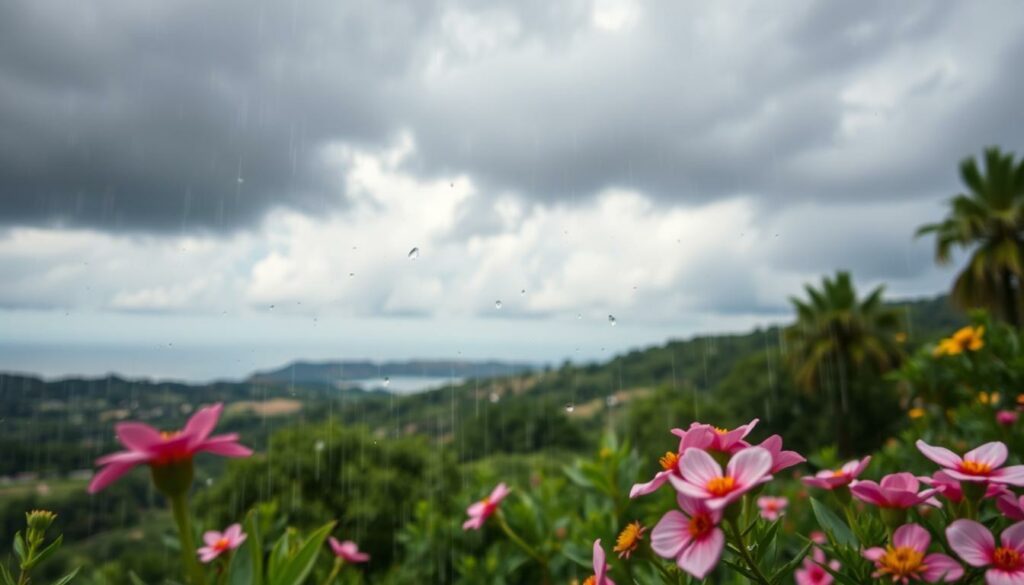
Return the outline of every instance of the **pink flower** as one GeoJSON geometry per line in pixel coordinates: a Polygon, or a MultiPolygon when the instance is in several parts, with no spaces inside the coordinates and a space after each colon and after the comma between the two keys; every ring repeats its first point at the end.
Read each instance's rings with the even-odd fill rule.
{"type": "Polygon", "coordinates": [[[785,510],[788,505],[788,500],[784,497],[761,496],[757,500],[757,504],[759,508],[761,517],[767,520],[772,521],[777,520],[785,510]]]}
{"type": "MultiPolygon", "coordinates": [[[[824,552],[815,546],[811,557],[805,557],[803,561],[803,566],[795,572],[795,580],[798,585],[831,585],[834,580],[833,576],[823,567],[826,563],[826,557],[824,552]]],[[[830,560],[826,565],[834,571],[838,571],[841,566],[838,560],[830,560]]]]}
{"type": "Polygon", "coordinates": [[[742,496],[746,492],[771,479],[769,473],[772,463],[771,456],[768,451],[760,447],[749,447],[738,452],[729,460],[724,476],[721,467],[706,451],[694,448],[688,449],[681,458],[679,466],[682,477],[673,476],[669,478],[676,490],[687,496],[706,500],[707,507],[714,510],[720,510],[742,496]]]}
{"type": "Polygon", "coordinates": [[[89,493],[95,493],[105,488],[137,465],[144,464],[156,467],[190,461],[196,453],[207,452],[227,457],[246,457],[252,454],[252,450],[239,444],[237,433],[232,433],[210,437],[224,406],[219,403],[201,409],[192,416],[181,431],[163,433],[146,424],[135,422],[118,423],[115,428],[118,439],[127,450],[100,457],[96,462],[102,468],[95,474],[88,488],[89,493]]]}
{"type": "Polygon", "coordinates": [[[805,457],[794,451],[782,451],[783,442],[781,437],[777,434],[769,437],[762,442],[759,446],[769,451],[772,457],[772,466],[770,473],[775,474],[782,470],[806,461],[805,457]]]}
{"type": "Polygon", "coordinates": [[[915,476],[907,472],[902,472],[885,476],[880,483],[868,480],[859,481],[851,487],[851,493],[863,501],[884,508],[908,508],[920,504],[936,493],[937,489],[928,489],[918,493],[920,482],[915,476]]]}
{"type": "Polygon", "coordinates": [[[868,456],[859,461],[855,460],[847,462],[839,470],[824,470],[820,471],[813,477],[803,477],[802,481],[807,485],[828,490],[832,490],[838,487],[849,485],[853,480],[857,478],[870,462],[872,457],[868,456]]]}
{"type": "Polygon", "coordinates": [[[510,491],[505,483],[499,483],[492,491],[490,495],[486,497],[482,500],[471,505],[467,509],[467,513],[469,517],[463,524],[463,530],[479,530],[487,519],[496,511],[501,501],[507,496],[510,491]]]}
{"type": "Polygon", "coordinates": [[[994,538],[990,531],[981,524],[973,520],[961,519],[953,522],[946,530],[947,539],[951,548],[968,564],[975,567],[990,567],[985,573],[986,581],[989,585],[1014,585],[1024,582],[1024,527],[1024,522],[1015,523],[1004,530],[1000,536],[1000,545],[996,547],[994,538]]]}
{"type": "Polygon", "coordinates": [[[594,543],[593,548],[593,556],[592,558],[594,574],[585,581],[585,585],[615,585],[615,583],[611,578],[607,577],[607,572],[609,567],[606,563],[606,556],[601,546],[601,540],[597,539],[594,543]]]}
{"type": "MultiPolygon", "coordinates": [[[[723,443],[718,431],[709,425],[693,423],[689,430],[673,429],[672,433],[680,437],[679,447],[676,452],[667,452],[658,460],[662,470],[657,473],[651,481],[633,486],[630,492],[630,498],[653,493],[668,481],[670,476],[674,475],[681,478],[679,470],[679,461],[683,453],[690,448],[705,449],[717,443],[720,447],[723,443]]],[[[733,439],[728,439],[730,447],[737,445],[749,446],[745,441],[731,442],[733,439]]],[[[739,429],[730,432],[735,434],[739,429]]]]}
{"type": "Polygon", "coordinates": [[[350,540],[340,541],[332,536],[329,540],[330,547],[336,556],[344,561],[352,564],[359,563],[363,563],[369,561],[370,557],[368,554],[359,551],[356,543],[350,540]]]}
{"type": "Polygon", "coordinates": [[[912,581],[924,581],[932,583],[942,580],[948,582],[958,580],[963,574],[963,567],[952,558],[944,554],[938,553],[926,554],[931,541],[931,536],[925,529],[916,524],[905,524],[896,529],[892,537],[892,543],[884,549],[880,547],[873,547],[862,552],[863,556],[874,563],[876,569],[873,578],[891,579],[895,583],[908,583],[912,581]]]}
{"type": "Polygon", "coordinates": [[[928,458],[945,468],[946,473],[955,480],[974,482],[992,482],[1020,486],[1024,486],[1024,464],[1000,468],[1007,458],[1007,446],[1001,442],[990,442],[966,453],[962,458],[951,451],[941,447],[934,447],[918,439],[916,446],[928,458]]]}
{"type": "MultiPolygon", "coordinates": [[[[753,429],[760,420],[755,418],[748,423],[732,430],[725,429],[702,423],[695,422],[686,430],[675,428],[670,432],[684,439],[689,433],[694,433],[690,446],[708,451],[725,453],[730,455],[750,446],[744,439],[753,429]]],[[[681,453],[686,452],[681,449],[681,453]]]]}
{"type": "Polygon", "coordinates": [[[1009,519],[1015,521],[1020,521],[1024,520],[1024,496],[1017,497],[1014,493],[1006,492],[997,498],[996,503],[999,510],[1009,519]]]}
{"type": "MultiPolygon", "coordinates": [[[[963,493],[959,482],[951,477],[944,471],[937,471],[930,477],[919,477],[922,483],[935,488],[943,496],[953,503],[958,504],[963,500],[963,493]]],[[[989,498],[995,497],[1008,492],[1007,488],[1003,484],[989,483],[987,487],[984,497],[989,498]]],[[[933,502],[938,505],[937,501],[933,502]]]]}
{"type": "Polygon", "coordinates": [[[677,501],[682,511],[673,510],[666,513],[651,532],[651,547],[659,555],[665,558],[675,559],[678,566],[698,579],[703,579],[718,563],[724,546],[725,536],[719,525],[722,518],[722,509],[713,510],[706,505],[706,501],[677,493],[677,501]]]}
{"type": "Polygon", "coordinates": [[[1016,411],[1008,410],[999,410],[996,415],[996,420],[998,424],[1005,426],[1011,426],[1017,423],[1019,416],[1016,411]]]}
{"type": "Polygon", "coordinates": [[[223,533],[215,531],[208,531],[204,533],[203,539],[206,546],[199,548],[197,552],[202,563],[209,563],[218,557],[223,553],[237,549],[246,540],[247,536],[242,530],[240,524],[236,523],[229,526],[223,533]]]}

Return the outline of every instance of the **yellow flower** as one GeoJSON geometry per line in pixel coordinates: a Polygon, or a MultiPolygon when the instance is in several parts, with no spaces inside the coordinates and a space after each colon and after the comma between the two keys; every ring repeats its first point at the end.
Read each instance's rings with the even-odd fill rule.
{"type": "Polygon", "coordinates": [[[990,404],[990,397],[988,392],[984,391],[980,391],[978,394],[978,402],[984,405],[990,404]]]}
{"type": "Polygon", "coordinates": [[[599,458],[604,459],[611,457],[613,453],[612,450],[606,447],[602,447],[599,452],[599,458]]]}
{"type": "Polygon", "coordinates": [[[967,351],[976,351],[984,347],[983,334],[984,336],[984,326],[973,327],[971,326],[965,326],[951,336],[942,340],[934,351],[934,355],[938,356],[947,355],[957,355],[967,351]]]}
{"type": "Polygon", "coordinates": [[[638,546],[646,529],[638,521],[634,521],[626,526],[617,537],[617,542],[613,550],[614,552],[618,553],[619,557],[628,559],[638,546]]]}
{"type": "Polygon", "coordinates": [[[897,332],[894,336],[894,340],[898,343],[905,343],[907,340],[907,334],[904,332],[897,332]]]}
{"type": "Polygon", "coordinates": [[[916,407],[909,410],[908,414],[911,419],[918,419],[925,416],[926,412],[924,408],[916,407]]]}
{"type": "Polygon", "coordinates": [[[1024,405],[1024,394],[1018,394],[1016,400],[1019,406],[1020,405],[1024,405]]]}

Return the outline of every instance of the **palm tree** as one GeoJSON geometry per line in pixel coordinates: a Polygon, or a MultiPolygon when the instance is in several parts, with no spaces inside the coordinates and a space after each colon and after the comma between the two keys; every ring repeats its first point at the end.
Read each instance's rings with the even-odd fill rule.
{"type": "Polygon", "coordinates": [[[820,290],[805,284],[806,300],[790,297],[797,312],[797,322],[786,331],[790,363],[797,385],[805,391],[828,395],[832,402],[837,445],[841,455],[851,455],[850,437],[846,420],[849,415],[849,393],[854,382],[865,382],[898,365],[902,354],[896,339],[900,324],[897,311],[883,304],[882,296],[884,287],[879,286],[861,301],[858,297],[849,273],[840,271],[832,278],[824,277],[820,290]]]}
{"type": "Polygon", "coordinates": [[[934,233],[936,237],[936,258],[939,263],[949,263],[953,247],[973,250],[969,262],[956,278],[951,295],[954,302],[962,308],[984,307],[1014,326],[1020,328],[1022,309],[1019,283],[1024,275],[1024,159],[1015,164],[1013,153],[1003,153],[995,147],[984,150],[984,174],[973,158],[964,159],[960,166],[961,177],[968,189],[967,194],[958,194],[950,200],[949,214],[942,222],[921,226],[916,235],[934,233]]]}

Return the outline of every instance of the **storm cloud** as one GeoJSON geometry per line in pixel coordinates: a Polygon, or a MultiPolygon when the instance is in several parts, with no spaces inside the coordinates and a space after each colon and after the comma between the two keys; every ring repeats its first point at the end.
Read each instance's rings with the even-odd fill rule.
{"type": "MultiPolygon", "coordinates": [[[[79,225],[117,231],[231,230],[255,226],[276,206],[322,215],[350,204],[339,167],[323,153],[332,146],[386,147],[407,133],[418,145],[405,170],[423,178],[465,175],[490,193],[510,192],[540,202],[589,200],[608,188],[635,189],[671,207],[752,193],[768,210],[793,203],[921,198],[955,189],[955,161],[989,143],[1021,148],[1024,124],[1017,111],[1024,83],[1013,71],[1024,58],[1024,7],[1016,3],[892,2],[837,3],[701,3],[613,1],[527,2],[425,1],[187,2],[69,0],[62,2],[5,3],[0,9],[0,218],[5,225],[79,225]]],[[[489,225],[484,217],[465,217],[469,224],[489,225]]]]}

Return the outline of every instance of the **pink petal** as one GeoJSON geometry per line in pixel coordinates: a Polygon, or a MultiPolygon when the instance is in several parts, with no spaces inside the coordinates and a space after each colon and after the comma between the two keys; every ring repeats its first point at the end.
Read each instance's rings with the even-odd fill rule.
{"type": "Polygon", "coordinates": [[[851,491],[853,495],[865,502],[878,506],[884,506],[888,504],[888,500],[885,493],[881,489],[874,481],[866,480],[857,483],[851,486],[851,491]]]}
{"type": "Polygon", "coordinates": [[[677,493],[677,503],[687,516],[692,517],[700,513],[710,513],[713,521],[716,525],[721,519],[721,513],[710,510],[705,504],[705,499],[690,497],[681,493],[677,493]]]}
{"type": "Polygon", "coordinates": [[[149,461],[152,457],[145,452],[133,451],[123,451],[106,455],[101,457],[96,460],[96,464],[100,466],[112,464],[128,464],[137,465],[149,461]]]}
{"type": "Polygon", "coordinates": [[[941,447],[932,446],[919,439],[915,443],[918,448],[925,456],[941,466],[949,468],[957,468],[962,462],[962,458],[948,449],[941,447]]]}
{"type": "Polygon", "coordinates": [[[668,477],[670,482],[677,492],[690,498],[705,499],[709,498],[710,494],[702,487],[689,482],[673,474],[668,477]]]}
{"type": "Polygon", "coordinates": [[[692,540],[689,531],[689,519],[679,511],[671,510],[661,518],[651,533],[651,548],[660,556],[667,558],[675,558],[681,550],[685,546],[692,540]]]}
{"type": "Polygon", "coordinates": [[[768,451],[760,447],[749,447],[737,453],[729,462],[727,466],[727,474],[735,479],[738,488],[756,485],[769,473],[772,465],[772,457],[768,451]]]}
{"type": "Polygon", "coordinates": [[[1000,496],[996,501],[997,506],[1004,515],[1011,520],[1019,521],[1024,519],[1024,506],[1021,505],[1021,500],[1018,500],[1015,494],[1009,493],[1000,496]]]}
{"type": "Polygon", "coordinates": [[[985,576],[987,585],[1024,585],[1024,572],[1020,571],[1009,572],[994,568],[986,571],[985,576]]]}
{"type": "Polygon", "coordinates": [[[199,556],[201,562],[208,563],[212,561],[218,557],[221,551],[210,547],[201,547],[197,552],[199,556]]]}
{"type": "Polygon", "coordinates": [[[489,501],[493,504],[496,505],[502,501],[510,492],[510,490],[504,482],[497,485],[492,491],[489,497],[489,501]]]}
{"type": "Polygon", "coordinates": [[[605,575],[607,568],[605,552],[601,546],[601,539],[595,539],[593,546],[593,560],[592,558],[594,572],[598,582],[601,582],[605,575]]]}
{"type": "Polygon", "coordinates": [[[924,579],[928,582],[935,582],[940,580],[949,582],[959,580],[962,576],[964,571],[962,566],[952,558],[944,554],[938,553],[933,553],[925,557],[924,562],[926,569],[924,573],[924,579]]]}
{"type": "Polygon", "coordinates": [[[226,457],[247,457],[252,455],[253,451],[249,448],[242,445],[236,442],[237,438],[237,434],[231,434],[211,438],[196,445],[193,450],[196,452],[205,452],[226,457]]]}
{"type": "Polygon", "coordinates": [[[636,484],[631,488],[629,497],[633,498],[652,493],[661,487],[668,479],[670,472],[666,471],[662,471],[657,473],[652,480],[646,483],[636,484]]]}
{"type": "Polygon", "coordinates": [[[996,468],[1002,465],[1006,461],[1008,453],[1006,445],[1001,442],[989,442],[978,447],[966,453],[963,458],[966,461],[975,461],[989,465],[992,468],[996,468]]]}
{"type": "Polygon", "coordinates": [[[885,549],[878,547],[873,547],[867,549],[862,552],[862,556],[871,561],[877,561],[884,557],[886,553],[885,549]]]}
{"type": "Polygon", "coordinates": [[[702,450],[694,448],[689,448],[684,453],[679,463],[679,467],[680,473],[687,481],[704,487],[710,480],[718,477],[722,477],[722,470],[719,464],[706,452],[702,450]]]}
{"type": "Polygon", "coordinates": [[[203,535],[203,540],[206,545],[212,546],[218,542],[222,537],[222,533],[215,531],[206,531],[203,535]]]}
{"type": "Polygon", "coordinates": [[[147,424],[135,422],[127,422],[115,424],[115,432],[120,442],[129,449],[137,451],[144,451],[155,445],[162,443],[163,439],[159,431],[147,424]]]}
{"type": "Polygon", "coordinates": [[[855,460],[845,463],[841,469],[841,470],[851,477],[857,477],[867,467],[871,460],[871,456],[867,456],[859,461],[855,460]]]}
{"type": "Polygon", "coordinates": [[[679,452],[684,453],[688,448],[705,449],[710,447],[714,441],[716,433],[709,425],[699,425],[695,427],[693,425],[680,440],[679,452]]]}
{"type": "Polygon", "coordinates": [[[483,502],[478,501],[470,505],[467,509],[467,515],[475,517],[483,515],[487,505],[483,502]]]}
{"type": "Polygon", "coordinates": [[[994,536],[981,524],[973,520],[961,519],[953,522],[946,530],[947,539],[951,548],[967,563],[976,567],[981,567],[990,564],[995,547],[994,536]]]}
{"type": "Polygon", "coordinates": [[[920,481],[913,474],[906,472],[900,472],[884,476],[879,484],[882,489],[889,490],[895,490],[916,492],[920,486],[920,481]]]}
{"type": "Polygon", "coordinates": [[[464,522],[462,526],[463,530],[478,530],[482,527],[484,520],[483,516],[479,516],[468,519],[464,522]]]}
{"type": "Polygon", "coordinates": [[[988,478],[999,483],[1017,486],[1024,486],[1024,465],[1014,465],[994,470],[988,478]]]}
{"type": "Polygon", "coordinates": [[[908,547],[920,552],[926,552],[931,540],[930,534],[918,524],[908,524],[898,527],[892,536],[892,542],[895,547],[908,547]]]}
{"type": "Polygon", "coordinates": [[[230,541],[233,541],[240,537],[242,533],[242,529],[240,524],[235,523],[226,528],[223,536],[230,541]]]}
{"type": "Polygon", "coordinates": [[[1003,530],[1000,536],[1001,544],[1005,547],[1014,549],[1020,552],[1024,552],[1024,522],[1018,522],[1003,530]]]}
{"type": "Polygon", "coordinates": [[[695,540],[680,553],[677,559],[678,566],[698,579],[702,579],[717,565],[724,546],[724,533],[720,528],[715,528],[700,540],[695,540]]]}
{"type": "Polygon", "coordinates": [[[211,406],[202,408],[192,415],[181,432],[181,436],[187,437],[189,446],[193,448],[206,440],[212,432],[220,418],[223,406],[220,402],[211,406]]]}
{"type": "Polygon", "coordinates": [[[94,494],[104,489],[136,466],[134,463],[113,463],[104,467],[97,472],[92,479],[88,487],[88,493],[94,494]]]}

